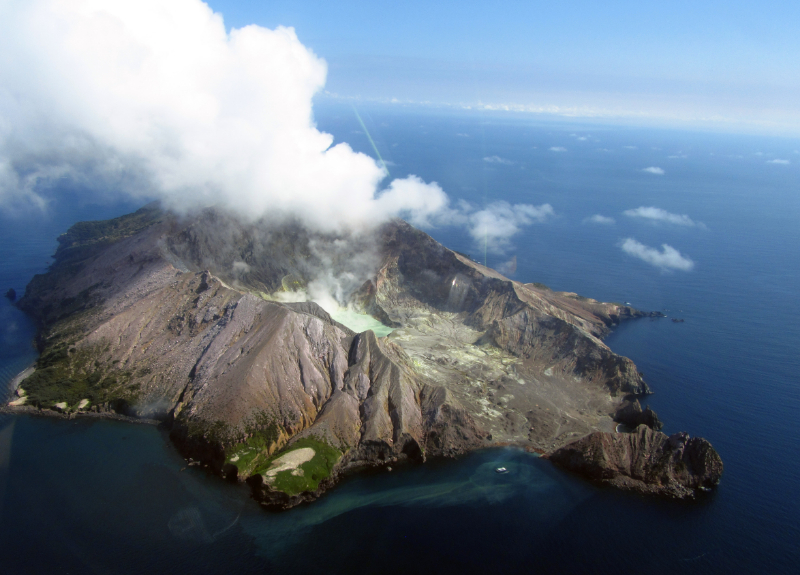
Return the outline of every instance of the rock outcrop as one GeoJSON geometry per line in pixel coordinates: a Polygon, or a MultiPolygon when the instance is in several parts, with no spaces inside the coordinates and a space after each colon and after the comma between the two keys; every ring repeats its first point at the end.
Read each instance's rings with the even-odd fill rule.
{"type": "Polygon", "coordinates": [[[113,410],[130,416],[159,419],[171,427],[171,436],[182,452],[226,476],[248,481],[256,497],[271,506],[286,507],[314,498],[344,473],[365,467],[458,454],[497,442],[548,452],[597,430],[612,432],[622,413],[628,422],[658,422],[653,413],[630,407],[630,397],[650,392],[632,361],[615,354],[600,340],[618,321],[645,315],[629,306],[604,303],[532,284],[521,284],[448,249],[400,219],[366,233],[331,235],[310,231],[294,222],[244,222],[213,208],[183,219],[150,205],[133,214],[105,222],[80,222],[59,238],[59,248],[49,272],[32,279],[18,305],[38,321],[40,357],[33,373],[22,382],[27,404],[49,409],[58,404],[64,412],[113,410]],[[359,333],[336,321],[316,303],[301,300],[322,290],[348,309],[366,314],[395,331],[379,339],[372,330],[359,333]],[[300,448],[307,457],[298,467],[278,470],[273,463],[300,448]]]}
{"type": "Polygon", "coordinates": [[[679,433],[669,436],[641,424],[633,433],[619,433],[595,432],[552,453],[548,457],[558,465],[584,476],[593,481],[643,493],[662,495],[679,498],[692,498],[699,491],[709,490],[719,483],[723,468],[722,460],[709,442],[701,438],[690,438],[687,433],[679,433]]]}
{"type": "Polygon", "coordinates": [[[659,419],[656,413],[649,407],[643,410],[640,403],[636,398],[631,401],[624,403],[615,416],[615,420],[631,430],[636,428],[640,425],[645,425],[656,431],[663,429],[663,424],[659,419]]]}

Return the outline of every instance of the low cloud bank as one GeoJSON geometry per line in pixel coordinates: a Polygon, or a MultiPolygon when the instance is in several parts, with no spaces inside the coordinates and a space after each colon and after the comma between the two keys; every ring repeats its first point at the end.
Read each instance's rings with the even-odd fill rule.
{"type": "Polygon", "coordinates": [[[615,219],[611,217],[604,216],[600,214],[596,214],[591,216],[584,219],[582,223],[591,223],[605,225],[612,225],[616,223],[615,219]]]}
{"type": "Polygon", "coordinates": [[[665,172],[662,168],[658,167],[652,166],[650,167],[644,168],[642,171],[652,174],[659,175],[663,175],[666,173],[665,172]]]}
{"type": "Polygon", "coordinates": [[[677,250],[667,244],[662,244],[661,251],[643,244],[632,238],[626,238],[620,245],[621,249],[626,253],[663,270],[674,270],[689,271],[693,269],[694,263],[691,259],[683,255],[677,250]]]}
{"type": "Polygon", "coordinates": [[[463,201],[459,203],[458,209],[451,212],[447,223],[455,223],[465,225],[474,241],[477,248],[499,254],[505,253],[511,245],[511,238],[521,231],[522,227],[536,223],[541,223],[554,216],[555,212],[550,204],[544,204],[537,206],[526,204],[513,204],[503,201],[495,202],[481,209],[477,209],[469,203],[463,201]]]}
{"type": "Polygon", "coordinates": [[[447,207],[448,199],[441,187],[412,176],[385,183],[386,171],[370,157],[353,151],[345,142],[334,145],[332,136],[315,129],[311,98],[325,85],[326,63],[301,44],[292,28],[267,29],[253,25],[226,32],[222,17],[198,0],[114,0],[12,0],[4,2],[0,30],[0,53],[14,57],[0,58],[0,208],[34,204],[44,208],[57,187],[66,183],[102,194],[121,193],[136,197],[160,197],[170,207],[180,211],[218,203],[252,219],[267,214],[294,214],[316,228],[332,230],[378,222],[397,214],[420,226],[447,207]]]}
{"type": "Polygon", "coordinates": [[[642,207],[626,210],[622,213],[627,217],[647,219],[647,220],[664,222],[677,225],[692,227],[706,227],[700,222],[696,222],[687,215],[674,214],[660,208],[654,207],[642,207]]]}

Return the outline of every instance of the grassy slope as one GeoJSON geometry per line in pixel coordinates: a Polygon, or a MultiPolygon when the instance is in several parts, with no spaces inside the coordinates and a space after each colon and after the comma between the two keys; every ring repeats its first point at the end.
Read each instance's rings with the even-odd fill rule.
{"type": "Polygon", "coordinates": [[[287,448],[271,455],[264,449],[269,446],[264,444],[263,439],[250,439],[233,447],[226,452],[226,461],[238,467],[241,476],[247,476],[263,474],[270,468],[276,459],[294,450],[308,447],[314,450],[315,454],[311,460],[300,465],[303,475],[293,475],[290,469],[278,473],[271,484],[272,488],[290,495],[295,495],[307,491],[316,491],[321,481],[331,475],[333,468],[342,456],[342,452],[317,437],[312,436],[301,438],[295,441],[287,448]],[[237,461],[230,461],[235,457],[237,461]]]}

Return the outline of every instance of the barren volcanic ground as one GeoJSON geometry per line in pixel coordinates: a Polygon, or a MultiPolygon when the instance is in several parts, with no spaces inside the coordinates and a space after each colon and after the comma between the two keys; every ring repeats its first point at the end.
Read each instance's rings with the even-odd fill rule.
{"type": "Polygon", "coordinates": [[[50,271],[33,279],[19,305],[40,322],[40,355],[35,372],[22,381],[16,404],[67,411],[117,412],[162,420],[183,453],[224,475],[248,481],[256,497],[271,506],[288,507],[317,496],[345,472],[365,467],[460,453],[485,446],[507,443],[547,453],[596,431],[613,432],[617,421],[657,423],[651,412],[642,413],[634,397],[650,391],[631,360],[614,354],[600,339],[620,321],[645,315],[627,306],[596,301],[536,284],[520,284],[441,245],[399,219],[359,234],[324,234],[307,230],[297,222],[261,220],[247,224],[215,208],[182,218],[150,205],[133,214],[104,222],[80,222],[63,235],[50,271]],[[309,298],[369,315],[394,331],[380,339],[371,331],[355,334],[309,298]]]}

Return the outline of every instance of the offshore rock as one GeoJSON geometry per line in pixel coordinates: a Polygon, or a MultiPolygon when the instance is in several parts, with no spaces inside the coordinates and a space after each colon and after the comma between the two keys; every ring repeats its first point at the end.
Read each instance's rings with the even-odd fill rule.
{"type": "Polygon", "coordinates": [[[584,476],[593,481],[647,494],[664,495],[677,498],[694,498],[697,492],[711,489],[719,483],[723,468],[721,458],[708,441],[702,438],[690,438],[688,434],[683,432],[668,436],[641,424],[633,433],[613,433],[595,432],[550,454],[549,458],[558,465],[584,476]]]}

